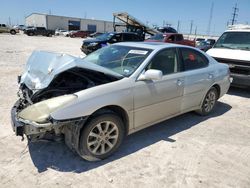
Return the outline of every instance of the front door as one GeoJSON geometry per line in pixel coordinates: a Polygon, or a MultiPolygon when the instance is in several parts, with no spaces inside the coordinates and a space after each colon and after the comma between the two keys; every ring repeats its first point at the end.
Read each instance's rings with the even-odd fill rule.
{"type": "Polygon", "coordinates": [[[183,73],[179,72],[180,68],[178,60],[178,56],[175,48],[167,49],[158,52],[150,62],[144,70],[153,69],[161,70],[163,74],[162,80],[152,81],[154,80],[140,81],[136,81],[134,89],[134,127],[137,128],[159,121],[163,120],[172,115],[179,113],[180,109],[183,92],[183,79],[182,74],[183,73]]]}

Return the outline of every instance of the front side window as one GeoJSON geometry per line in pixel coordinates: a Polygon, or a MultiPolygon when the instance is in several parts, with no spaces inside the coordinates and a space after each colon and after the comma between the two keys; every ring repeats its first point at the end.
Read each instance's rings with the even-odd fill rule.
{"type": "Polygon", "coordinates": [[[181,53],[182,57],[183,68],[185,71],[190,70],[192,70],[202,68],[207,66],[208,64],[208,60],[204,55],[197,51],[192,49],[184,48],[180,48],[181,53]]]}
{"type": "Polygon", "coordinates": [[[162,71],[163,75],[165,75],[178,72],[179,70],[178,62],[178,58],[175,47],[170,49],[166,49],[161,51],[152,58],[154,59],[152,59],[147,67],[147,71],[149,69],[154,69],[162,71]]]}
{"type": "Polygon", "coordinates": [[[98,65],[104,67],[117,73],[127,77],[131,75],[141,64],[148,56],[152,51],[151,49],[133,47],[127,46],[112,45],[100,49],[90,54],[84,58],[84,60],[98,65]]]}

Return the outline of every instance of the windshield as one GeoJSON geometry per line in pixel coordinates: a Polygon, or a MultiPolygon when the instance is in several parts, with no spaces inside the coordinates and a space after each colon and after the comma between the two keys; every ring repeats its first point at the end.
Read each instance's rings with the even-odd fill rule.
{"type": "Polygon", "coordinates": [[[250,50],[250,32],[225,32],[218,40],[214,47],[215,48],[220,48],[237,49],[246,50],[250,50]]]}
{"type": "Polygon", "coordinates": [[[132,47],[126,46],[112,45],[100,49],[90,54],[84,58],[84,60],[101,66],[127,77],[131,75],[141,64],[148,56],[150,54],[152,50],[149,49],[132,47]]]}
{"type": "Polygon", "coordinates": [[[164,38],[163,34],[156,34],[149,39],[151,40],[157,40],[162,41],[164,38]]]}
{"type": "Polygon", "coordinates": [[[107,40],[111,39],[111,37],[115,34],[111,33],[106,33],[102,34],[96,37],[98,39],[103,40],[107,40]]]}

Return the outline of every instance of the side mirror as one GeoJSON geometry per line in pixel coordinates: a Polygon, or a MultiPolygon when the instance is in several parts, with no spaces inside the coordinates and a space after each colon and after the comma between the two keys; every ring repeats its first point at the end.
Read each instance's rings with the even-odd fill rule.
{"type": "Polygon", "coordinates": [[[138,79],[139,81],[150,80],[161,80],[162,78],[162,71],[154,69],[150,69],[148,70],[144,73],[141,74],[138,79]]]}

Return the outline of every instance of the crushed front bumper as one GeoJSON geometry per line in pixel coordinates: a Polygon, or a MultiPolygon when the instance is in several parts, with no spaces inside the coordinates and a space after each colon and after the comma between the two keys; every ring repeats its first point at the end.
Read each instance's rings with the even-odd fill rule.
{"type": "Polygon", "coordinates": [[[29,137],[38,137],[44,135],[46,132],[51,130],[52,128],[52,124],[50,123],[42,124],[38,124],[34,122],[30,122],[26,120],[21,120],[23,119],[18,118],[17,113],[18,115],[18,109],[20,105],[20,101],[18,100],[14,105],[11,110],[11,122],[14,133],[15,131],[16,136],[24,136],[24,134],[29,137]]]}
{"type": "Polygon", "coordinates": [[[41,138],[43,139],[45,138],[47,133],[52,133],[57,136],[64,134],[65,140],[67,145],[72,149],[77,150],[78,147],[81,130],[88,118],[88,116],[71,119],[63,120],[56,120],[51,118],[49,122],[48,123],[40,124],[26,120],[21,119],[17,116],[20,111],[20,101],[17,101],[14,105],[11,110],[11,122],[14,133],[15,132],[16,136],[22,136],[22,138],[25,134],[29,140],[34,141],[35,141],[41,138]]]}

